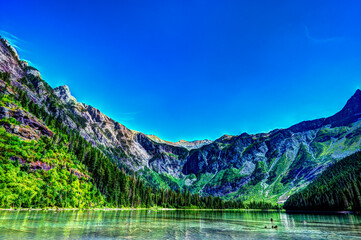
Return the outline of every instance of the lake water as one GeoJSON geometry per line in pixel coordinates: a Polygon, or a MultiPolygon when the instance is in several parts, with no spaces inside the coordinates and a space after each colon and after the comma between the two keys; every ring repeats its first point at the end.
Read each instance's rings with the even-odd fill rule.
{"type": "Polygon", "coordinates": [[[206,211],[132,211],[128,210],[118,211],[99,211],[64,211],[56,213],[52,211],[45,212],[41,211],[0,211],[0,239],[18,239],[22,240],[29,239],[209,239],[214,240],[219,239],[223,240],[232,239],[356,239],[361,238],[361,217],[352,215],[319,215],[289,214],[277,212],[264,212],[206,211]],[[274,219],[274,225],[278,226],[277,230],[271,228],[270,218],[274,219]]]}

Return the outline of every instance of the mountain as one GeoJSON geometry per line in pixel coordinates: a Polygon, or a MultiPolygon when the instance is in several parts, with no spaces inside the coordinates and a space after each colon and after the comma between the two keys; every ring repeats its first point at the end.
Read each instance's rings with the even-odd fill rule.
{"type": "Polygon", "coordinates": [[[282,202],[295,191],[307,185],[320,173],[336,161],[349,155],[359,150],[361,141],[360,116],[361,91],[358,89],[342,110],[331,117],[302,122],[286,129],[279,129],[267,133],[251,135],[245,133],[238,136],[223,136],[212,143],[197,150],[191,151],[183,168],[182,172],[187,175],[193,174],[198,175],[208,175],[212,178],[201,190],[206,193],[219,196],[236,197],[241,196],[245,199],[261,196],[282,202]]]}
{"type": "MultiPolygon", "coordinates": [[[[77,102],[66,86],[53,89],[42,79],[38,71],[21,61],[15,51],[5,40],[1,39],[0,44],[2,55],[0,78],[0,208],[60,208],[149,207],[155,206],[177,208],[245,208],[241,201],[225,201],[218,197],[195,195],[186,190],[179,192],[152,186],[134,174],[127,174],[124,169],[130,161],[122,163],[115,158],[109,158],[116,156],[120,159],[128,159],[130,150],[126,152],[121,149],[111,150],[111,144],[118,144],[109,141],[110,135],[103,131],[115,126],[116,131],[135,136],[144,136],[126,128],[103,115],[97,110],[89,106],[77,102]],[[104,134],[109,140],[103,140],[104,134]]],[[[273,207],[262,203],[255,206],[273,207]]]]}
{"type": "Polygon", "coordinates": [[[173,142],[167,141],[161,139],[155,135],[147,135],[147,137],[156,142],[161,143],[165,143],[169,145],[171,145],[183,147],[188,149],[189,150],[196,149],[208,144],[212,143],[212,141],[207,139],[201,140],[188,141],[184,140],[183,139],[177,142],[173,142]]]}
{"type": "MultiPolygon", "coordinates": [[[[12,85],[24,91],[34,104],[42,106],[42,111],[57,117],[69,130],[79,132],[80,136],[100,151],[120,168],[130,174],[135,173],[153,187],[180,190],[186,189],[192,193],[198,193],[204,196],[211,195],[227,199],[258,200],[262,199],[282,203],[292,194],[303,189],[321,173],[340,159],[360,150],[361,132],[361,122],[359,116],[361,112],[361,91],[358,89],[342,110],[331,117],[302,122],[285,129],[277,129],[268,133],[250,134],[245,133],[235,136],[225,135],[213,141],[207,140],[188,142],[183,140],[174,143],[130,129],[105,115],[92,106],[77,102],[66,85],[52,89],[41,77],[39,72],[20,59],[15,50],[3,38],[0,44],[0,72],[8,72],[12,85]]],[[[23,112],[15,111],[3,106],[0,110],[2,119],[12,116],[16,121],[28,124],[30,128],[5,128],[9,133],[30,139],[37,139],[43,135],[52,135],[45,122],[39,121],[23,112]]],[[[1,81],[2,87],[7,83],[1,81]]]]}
{"type": "Polygon", "coordinates": [[[326,211],[333,210],[335,211],[350,210],[357,212],[361,212],[361,197],[360,193],[361,189],[361,153],[357,152],[341,160],[328,168],[316,179],[304,189],[294,194],[285,202],[284,207],[287,210],[311,210],[318,211],[322,210],[326,211]]]}

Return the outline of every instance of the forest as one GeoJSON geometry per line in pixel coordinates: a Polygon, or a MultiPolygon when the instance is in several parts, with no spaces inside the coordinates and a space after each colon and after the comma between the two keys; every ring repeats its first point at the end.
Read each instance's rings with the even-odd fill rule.
{"type": "MultiPolygon", "coordinates": [[[[59,106],[54,96],[50,96],[48,100],[47,111],[44,107],[40,107],[29,98],[27,93],[18,86],[11,86],[10,75],[4,72],[0,76],[6,83],[5,89],[11,89],[12,94],[6,94],[3,88],[0,97],[0,106],[20,109],[34,115],[53,132],[52,136],[42,136],[37,140],[25,140],[7,132],[6,127],[11,128],[15,125],[21,125],[15,118],[0,119],[0,208],[43,208],[50,207],[73,208],[112,207],[150,207],[154,206],[170,208],[205,208],[220,209],[259,208],[278,208],[280,206],[262,202],[246,204],[238,200],[223,201],[220,197],[193,195],[186,189],[182,191],[176,191],[169,189],[161,189],[152,187],[135,174],[130,174],[120,167],[120,163],[113,162],[101,150],[84,139],[77,130],[70,129],[63,123],[61,114],[53,114],[66,111],[63,106],[59,106]]],[[[19,81],[32,88],[31,79],[24,77],[19,81]]],[[[51,87],[44,82],[45,86],[52,92],[51,87]]]]}
{"type": "Polygon", "coordinates": [[[318,177],[304,189],[289,197],[283,206],[287,210],[336,210],[334,211],[342,210],[352,210],[357,212],[361,212],[361,152],[357,152],[337,162],[329,167],[318,177]]]}

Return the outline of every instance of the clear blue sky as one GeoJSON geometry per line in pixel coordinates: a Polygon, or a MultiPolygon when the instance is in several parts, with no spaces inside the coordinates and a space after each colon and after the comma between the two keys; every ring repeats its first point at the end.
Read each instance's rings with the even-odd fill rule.
{"type": "Polygon", "coordinates": [[[361,84],[361,1],[331,1],[303,0],[265,1],[249,0],[221,1],[201,0],[189,1],[180,0],[168,1],[74,1],[11,1],[2,1],[0,19],[0,34],[11,39],[19,48],[21,57],[28,60],[41,71],[43,78],[53,87],[66,84],[79,101],[92,105],[129,128],[158,136],[167,140],[215,139],[224,134],[233,134],[266,132],[275,128],[284,128],[303,120],[307,120],[331,115],[340,110],[346,101],[361,84]]]}

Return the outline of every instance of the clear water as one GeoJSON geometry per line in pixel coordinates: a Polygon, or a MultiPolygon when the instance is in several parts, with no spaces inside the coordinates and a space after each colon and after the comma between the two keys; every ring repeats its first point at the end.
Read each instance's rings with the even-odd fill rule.
{"type": "Polygon", "coordinates": [[[209,239],[214,240],[219,239],[223,240],[232,239],[356,239],[361,238],[361,217],[352,215],[318,215],[290,214],[275,212],[249,212],[219,211],[99,211],[65,211],[57,213],[53,212],[31,211],[0,211],[0,239],[131,239],[209,239]],[[270,218],[274,219],[274,225],[278,226],[277,230],[271,228],[270,218]]]}

